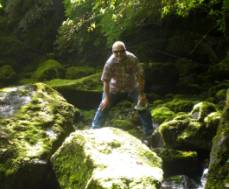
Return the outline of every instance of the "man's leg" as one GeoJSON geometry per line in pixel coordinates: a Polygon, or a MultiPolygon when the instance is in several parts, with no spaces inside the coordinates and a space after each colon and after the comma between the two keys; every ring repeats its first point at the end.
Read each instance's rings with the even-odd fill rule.
{"type": "MultiPolygon", "coordinates": [[[[143,109],[145,110],[138,111],[140,118],[141,123],[143,127],[144,136],[147,137],[147,136],[151,136],[151,135],[153,131],[152,120],[151,115],[148,109],[143,109]]],[[[138,92],[136,91],[134,91],[129,94],[129,95],[132,101],[136,104],[137,104],[138,98],[138,92]]]]}
{"type": "MultiPolygon", "coordinates": [[[[101,111],[98,106],[96,113],[92,122],[91,128],[92,127],[94,129],[102,127],[102,126],[104,123],[108,113],[112,106],[113,106],[118,102],[119,98],[119,94],[110,94],[110,102],[109,107],[107,107],[102,111],[101,111]]],[[[104,97],[104,93],[102,98],[103,99],[104,97]]]]}

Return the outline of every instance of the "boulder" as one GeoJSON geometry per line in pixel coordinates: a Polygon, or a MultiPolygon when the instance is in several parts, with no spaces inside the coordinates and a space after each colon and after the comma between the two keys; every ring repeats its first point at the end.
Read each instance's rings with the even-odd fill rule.
{"type": "Polygon", "coordinates": [[[76,131],[70,135],[52,157],[51,160],[54,170],[59,182],[61,189],[74,188],[103,189],[140,189],[147,188],[154,189],[158,188],[163,178],[163,172],[161,168],[161,159],[145,145],[141,141],[121,130],[116,128],[102,128],[100,129],[76,131]]]}
{"type": "Polygon", "coordinates": [[[42,61],[36,70],[33,75],[33,78],[38,81],[43,81],[50,80],[56,78],[63,78],[64,76],[64,68],[62,64],[56,60],[52,59],[48,59],[43,62],[42,61]]]}
{"type": "Polygon", "coordinates": [[[46,84],[47,84],[58,91],[72,104],[73,104],[78,107],[84,109],[95,108],[99,103],[100,98],[102,94],[102,83],[100,79],[101,75],[101,73],[94,73],[96,74],[89,75],[89,76],[74,80],[58,79],[51,80],[46,82],[46,84]]]}
{"type": "Polygon", "coordinates": [[[65,78],[68,79],[77,79],[93,74],[96,72],[96,69],[92,67],[86,66],[71,66],[66,69],[65,78]]]}
{"type": "Polygon", "coordinates": [[[49,158],[60,145],[64,139],[73,129],[72,122],[74,115],[74,108],[57,92],[46,85],[41,83],[9,88],[0,89],[0,188],[7,189],[32,189],[55,188],[58,186],[55,178],[49,163],[49,158]]]}
{"type": "Polygon", "coordinates": [[[209,170],[208,174],[207,179],[206,189],[225,188],[229,188],[229,135],[229,91],[227,91],[227,96],[226,103],[221,120],[219,126],[217,130],[217,133],[213,140],[213,143],[210,155],[210,159],[209,170]]]}
{"type": "Polygon", "coordinates": [[[212,138],[215,136],[218,124],[221,117],[221,113],[217,111],[213,103],[205,102],[201,102],[193,106],[193,110],[189,113],[181,113],[174,117],[173,120],[165,122],[161,124],[159,129],[162,135],[165,142],[166,146],[177,149],[185,150],[189,150],[210,152],[211,147],[212,143],[212,138]]]}
{"type": "Polygon", "coordinates": [[[194,151],[185,151],[177,150],[169,148],[155,148],[154,150],[157,154],[158,156],[162,158],[164,175],[166,178],[170,176],[183,174],[191,177],[197,179],[201,176],[203,169],[199,160],[198,153],[194,151]]]}

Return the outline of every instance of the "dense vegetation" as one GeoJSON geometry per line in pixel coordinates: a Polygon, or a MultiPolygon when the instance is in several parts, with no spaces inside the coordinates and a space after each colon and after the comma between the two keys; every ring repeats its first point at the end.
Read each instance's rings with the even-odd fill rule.
{"type": "MultiPolygon", "coordinates": [[[[11,0],[0,0],[0,88],[30,83],[43,82],[60,92],[71,104],[75,105],[75,128],[81,129],[89,126],[99,100],[102,90],[100,78],[102,67],[105,61],[110,54],[112,43],[116,40],[122,40],[126,43],[128,50],[135,53],[143,64],[145,70],[146,86],[146,91],[149,101],[149,106],[155,125],[160,125],[160,129],[155,132],[162,133],[165,144],[171,149],[163,151],[165,162],[173,164],[173,155],[184,160],[186,166],[188,158],[202,160],[209,157],[212,139],[215,135],[225,103],[226,91],[229,87],[229,0],[223,0],[11,0]],[[184,151],[172,151],[176,150],[190,150],[194,150],[191,154],[184,151]]],[[[129,102],[123,102],[112,110],[113,117],[108,121],[108,125],[119,127],[140,138],[141,131],[136,127],[138,121],[136,113],[129,102]]],[[[226,133],[227,122],[221,122],[222,128],[215,140],[221,137],[221,133],[226,133]]],[[[217,182],[221,182],[222,178],[228,176],[227,171],[223,169],[223,174],[217,182]]],[[[5,107],[4,100],[0,99],[0,106],[5,107]]],[[[209,174],[214,182],[216,173],[209,174]]],[[[215,145],[215,153],[221,150],[215,145]]],[[[224,165],[229,161],[222,157],[224,165]]],[[[219,165],[212,164],[212,170],[219,165]]],[[[227,108],[222,115],[227,115],[227,108]]],[[[3,135],[0,129],[0,140],[3,135]]]]}

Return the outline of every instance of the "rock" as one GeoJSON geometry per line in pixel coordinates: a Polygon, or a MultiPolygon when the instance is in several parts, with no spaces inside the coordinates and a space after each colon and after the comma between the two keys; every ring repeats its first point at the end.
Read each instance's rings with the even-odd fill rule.
{"type": "Polygon", "coordinates": [[[193,110],[189,113],[183,113],[174,117],[173,120],[166,122],[162,123],[159,128],[165,142],[166,146],[177,149],[186,150],[202,151],[209,152],[211,148],[212,142],[212,138],[215,136],[217,127],[221,116],[220,112],[217,112],[214,104],[206,102],[200,102],[194,106],[193,110]]]}
{"type": "Polygon", "coordinates": [[[167,120],[169,120],[175,116],[175,113],[168,108],[169,107],[165,107],[161,106],[163,107],[154,108],[151,110],[151,114],[153,119],[156,123],[160,124],[167,120]]]}
{"type": "Polygon", "coordinates": [[[215,104],[208,102],[201,102],[195,105],[194,106],[190,114],[192,118],[196,119],[200,121],[203,121],[206,116],[213,112],[216,112],[217,111],[216,108],[215,104]]]}
{"type": "Polygon", "coordinates": [[[174,175],[179,175],[184,174],[188,176],[197,178],[197,179],[201,176],[203,169],[199,160],[197,152],[193,151],[185,151],[177,150],[169,148],[154,148],[156,149],[152,149],[157,153],[158,156],[162,158],[163,166],[164,176],[167,177],[174,175]]]}
{"type": "Polygon", "coordinates": [[[61,188],[75,188],[108,189],[116,188],[117,189],[123,189],[132,188],[130,189],[148,188],[153,189],[158,188],[163,177],[163,173],[161,169],[161,159],[145,145],[141,141],[121,130],[116,128],[103,128],[92,130],[76,131],[70,135],[52,157],[51,160],[53,167],[61,188]]]}
{"type": "Polygon", "coordinates": [[[67,135],[73,130],[72,123],[74,112],[73,106],[66,102],[66,100],[55,91],[46,85],[41,83],[9,88],[4,88],[0,90],[0,173],[0,188],[9,189],[31,189],[56,188],[57,185],[56,180],[49,165],[49,159],[52,154],[59,146],[67,135]]]}
{"type": "Polygon", "coordinates": [[[43,81],[50,80],[56,78],[62,78],[64,75],[64,69],[63,65],[59,62],[53,59],[48,59],[40,64],[34,73],[33,78],[37,80],[38,81],[43,81]]]}
{"type": "Polygon", "coordinates": [[[92,67],[86,66],[71,66],[66,69],[65,78],[68,79],[78,79],[83,77],[88,76],[95,73],[96,69],[92,67]]]}
{"type": "Polygon", "coordinates": [[[213,140],[213,143],[210,155],[210,159],[209,170],[207,178],[207,183],[205,188],[208,189],[212,189],[217,188],[221,189],[229,187],[229,135],[229,91],[227,91],[227,97],[225,106],[221,120],[217,130],[217,133],[213,140]]]}
{"type": "Polygon", "coordinates": [[[46,84],[47,84],[58,91],[72,104],[73,104],[78,107],[84,109],[95,108],[99,103],[100,98],[102,94],[102,83],[100,79],[101,75],[101,73],[96,73],[89,76],[74,80],[56,79],[46,82],[46,84]]]}

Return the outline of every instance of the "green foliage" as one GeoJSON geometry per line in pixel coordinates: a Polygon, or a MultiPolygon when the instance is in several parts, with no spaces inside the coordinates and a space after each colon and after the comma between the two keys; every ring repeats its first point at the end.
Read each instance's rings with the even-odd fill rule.
{"type": "Polygon", "coordinates": [[[206,11],[209,15],[211,15],[215,16],[218,21],[217,23],[217,27],[223,31],[225,31],[225,26],[224,13],[229,10],[229,5],[228,0],[208,0],[210,1],[202,0],[177,0],[179,1],[173,0],[162,0],[162,4],[163,6],[162,11],[162,15],[164,16],[168,14],[174,13],[180,16],[187,16],[195,9],[202,9],[206,11]]]}
{"type": "Polygon", "coordinates": [[[67,19],[63,23],[59,30],[58,38],[56,42],[57,46],[57,50],[62,54],[65,52],[70,53],[77,49],[77,52],[82,52],[88,42],[92,42],[91,46],[104,46],[105,43],[109,48],[113,41],[119,39],[124,32],[132,27],[136,27],[136,23],[140,26],[145,20],[145,19],[151,15],[159,14],[159,9],[160,1],[152,0],[148,1],[132,0],[123,1],[119,0],[96,0],[98,1],[86,0],[82,1],[78,0],[73,1],[69,0],[64,0],[65,8],[65,12],[67,19]]]}
{"type": "Polygon", "coordinates": [[[16,23],[17,25],[17,29],[25,30],[29,28],[32,24],[36,23],[36,21],[40,19],[52,8],[53,2],[52,0],[41,0],[37,1],[33,0],[15,0],[13,1],[7,1],[5,9],[7,13],[9,21],[9,22],[16,23]]]}

